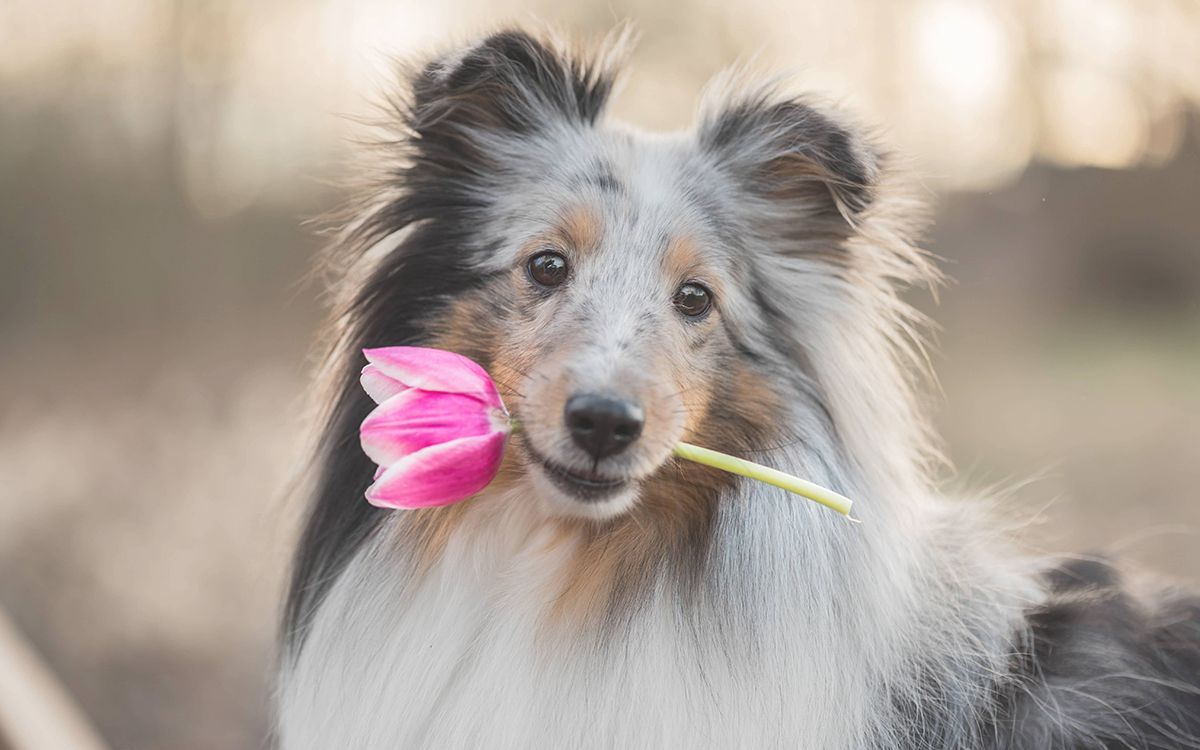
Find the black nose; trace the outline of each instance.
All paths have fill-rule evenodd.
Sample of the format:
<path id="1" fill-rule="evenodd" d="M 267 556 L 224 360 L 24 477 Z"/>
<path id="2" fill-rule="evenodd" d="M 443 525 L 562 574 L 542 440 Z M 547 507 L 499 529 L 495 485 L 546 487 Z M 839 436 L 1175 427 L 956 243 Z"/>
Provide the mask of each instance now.
<path id="1" fill-rule="evenodd" d="M 644 412 L 640 406 L 617 398 L 589 393 L 573 395 L 567 401 L 564 414 L 566 425 L 575 443 L 595 459 L 599 459 L 616 454 L 624 450 L 640 436 L 644 423 Z"/>

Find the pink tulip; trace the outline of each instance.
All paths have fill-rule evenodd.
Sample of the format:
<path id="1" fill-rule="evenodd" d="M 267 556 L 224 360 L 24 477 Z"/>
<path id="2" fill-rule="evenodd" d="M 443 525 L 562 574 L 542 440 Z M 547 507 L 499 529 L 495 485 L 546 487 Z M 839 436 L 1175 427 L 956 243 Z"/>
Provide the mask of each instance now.
<path id="1" fill-rule="evenodd" d="M 491 378 L 478 364 L 454 352 L 418 347 L 388 347 L 363 350 L 369 363 L 362 371 L 360 383 L 378 405 L 363 422 L 360 433 L 363 450 L 380 467 L 365 495 L 372 505 L 391 508 L 415 508 L 448 505 L 481 491 L 498 473 L 510 424 L 508 413 Z"/>

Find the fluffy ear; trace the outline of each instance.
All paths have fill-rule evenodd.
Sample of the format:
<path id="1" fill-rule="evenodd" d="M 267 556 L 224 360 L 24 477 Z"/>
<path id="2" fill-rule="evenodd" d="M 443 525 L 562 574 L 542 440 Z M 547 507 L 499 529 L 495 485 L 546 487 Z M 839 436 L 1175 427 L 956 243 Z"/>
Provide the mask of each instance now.
<path id="1" fill-rule="evenodd" d="M 614 75 L 606 58 L 593 62 L 577 58 L 522 31 L 511 30 L 493 34 L 474 46 L 440 58 L 426 65 L 413 79 L 412 128 L 423 137 L 451 136 L 469 131 L 498 131 L 526 135 L 557 125 L 592 125 L 601 113 L 613 86 Z"/>
<path id="2" fill-rule="evenodd" d="M 824 215 L 850 223 L 871 204 L 879 170 L 878 158 L 862 136 L 798 99 L 774 100 L 768 93 L 741 99 L 705 118 L 700 126 L 700 141 L 746 190 L 767 200 L 791 202 L 809 214 Z"/>

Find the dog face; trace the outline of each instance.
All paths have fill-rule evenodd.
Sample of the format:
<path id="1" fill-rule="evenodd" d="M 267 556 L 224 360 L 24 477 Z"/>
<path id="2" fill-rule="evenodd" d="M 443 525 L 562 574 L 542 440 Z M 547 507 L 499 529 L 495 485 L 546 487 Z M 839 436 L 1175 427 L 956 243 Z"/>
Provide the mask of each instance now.
<path id="1" fill-rule="evenodd" d="M 577 173 L 539 188 L 532 179 L 517 195 L 535 198 L 524 212 L 500 213 L 512 223 L 501 234 L 512 239 L 488 262 L 501 269 L 509 308 L 492 359 L 494 371 L 517 385 L 508 394 L 523 429 L 518 434 L 531 481 L 552 511 L 600 518 L 624 510 L 638 497 L 640 484 L 669 460 L 675 442 L 695 435 L 713 398 L 727 385 L 723 370 L 737 367 L 735 341 L 725 324 L 724 306 L 733 298 L 735 269 L 723 258 L 712 226 L 687 198 L 688 178 L 674 173 L 688 155 L 676 144 L 658 144 L 652 149 L 628 140 L 597 138 L 595 159 L 584 159 Z"/>
<path id="2" fill-rule="evenodd" d="M 788 429 L 780 423 L 780 397 L 814 387 L 806 379 L 793 329 L 798 293 L 786 280 L 835 278 L 853 265 L 843 245 L 855 217 L 870 204 L 876 162 L 857 138 L 803 103 L 754 92 L 705 115 L 694 132 L 652 137 L 597 123 L 612 82 L 611 71 L 576 59 L 521 33 L 504 33 L 427 66 L 413 81 L 414 100 L 407 115 L 411 156 L 400 179 L 408 216 L 391 218 L 419 225 L 462 281 L 446 305 L 425 319 L 437 343 L 482 361 L 496 379 L 520 425 L 507 466 L 508 477 L 526 484 L 552 514 L 604 519 L 644 503 L 701 494 L 673 480 L 672 446 L 683 439 L 729 452 L 750 451 Z M 413 237 L 413 252 L 432 253 Z"/>

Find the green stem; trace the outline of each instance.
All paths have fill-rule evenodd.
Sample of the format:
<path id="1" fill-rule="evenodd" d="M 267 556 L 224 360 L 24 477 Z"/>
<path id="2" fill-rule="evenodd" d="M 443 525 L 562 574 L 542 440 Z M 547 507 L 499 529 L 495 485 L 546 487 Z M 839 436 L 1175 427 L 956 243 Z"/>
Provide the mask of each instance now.
<path id="1" fill-rule="evenodd" d="M 680 458 L 767 483 L 807 498 L 849 517 L 852 501 L 846 497 L 824 487 L 760 464 L 680 441 L 676 446 L 673 453 Z"/>

